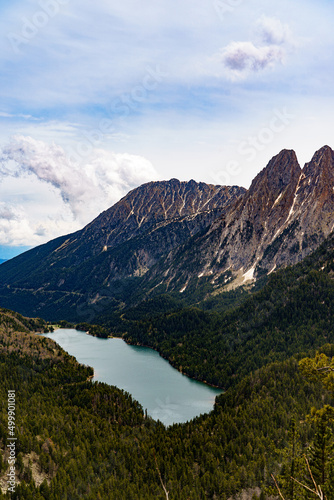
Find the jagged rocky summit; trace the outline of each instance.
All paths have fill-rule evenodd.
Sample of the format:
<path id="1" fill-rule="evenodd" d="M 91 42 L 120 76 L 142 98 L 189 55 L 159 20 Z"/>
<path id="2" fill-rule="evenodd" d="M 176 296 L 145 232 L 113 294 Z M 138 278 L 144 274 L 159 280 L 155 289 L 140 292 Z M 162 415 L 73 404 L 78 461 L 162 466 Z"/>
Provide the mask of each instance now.
<path id="1" fill-rule="evenodd" d="M 334 154 L 330 147 L 326 146 L 315 153 L 311 161 L 301 170 L 295 152 L 291 150 L 283 150 L 256 176 L 247 192 L 231 205 L 228 210 L 213 222 L 206 233 L 195 238 L 192 243 L 192 258 L 180 248 L 174 255 L 170 255 L 166 272 L 171 286 L 175 279 L 181 287 L 185 287 L 194 274 L 198 277 L 212 276 L 212 283 L 216 282 L 221 275 L 230 282 L 237 277 L 235 284 L 240 284 L 281 267 L 299 262 L 317 248 L 332 231 L 334 227 Z"/>

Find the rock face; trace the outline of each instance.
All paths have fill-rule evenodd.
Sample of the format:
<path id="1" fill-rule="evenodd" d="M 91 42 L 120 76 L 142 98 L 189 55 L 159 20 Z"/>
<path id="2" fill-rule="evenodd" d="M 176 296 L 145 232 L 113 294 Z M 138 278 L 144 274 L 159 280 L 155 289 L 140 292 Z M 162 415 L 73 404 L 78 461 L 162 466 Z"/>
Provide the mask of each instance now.
<path id="1" fill-rule="evenodd" d="M 204 267 L 198 271 L 204 275 L 223 272 L 227 269 L 234 271 L 242 270 L 246 272 L 254 268 L 262 257 L 265 250 L 272 241 L 284 220 L 287 219 L 301 172 L 295 153 L 291 151 L 284 150 L 272 159 L 264 170 L 258 174 L 253 181 L 249 190 L 229 212 L 215 221 L 204 238 L 198 240 L 200 247 L 210 249 L 210 253 L 205 252 L 201 261 L 205 263 Z"/>
<path id="2" fill-rule="evenodd" d="M 259 173 L 253 181 L 250 188 L 228 211 L 213 222 L 205 235 L 200 235 L 192 241 L 192 258 L 181 247 L 171 255 L 164 271 L 168 279 L 168 289 L 184 288 L 195 273 L 200 278 L 213 275 L 212 283 L 216 282 L 219 276 L 225 276 L 227 271 L 229 278 L 239 276 L 238 285 L 286 265 L 297 263 L 318 247 L 321 242 L 330 234 L 334 227 L 334 153 L 327 145 L 316 152 L 311 162 L 301 170 L 294 151 L 284 150 L 272 159 L 264 170 Z"/>
<path id="3" fill-rule="evenodd" d="M 212 276 L 213 283 L 228 271 L 234 275 L 242 276 L 243 282 L 283 266 L 297 263 L 318 247 L 334 228 L 334 154 L 330 147 L 325 146 L 316 153 L 310 162 L 301 170 L 295 152 L 291 150 L 283 150 L 256 176 L 247 192 L 233 203 L 229 204 L 226 210 L 210 224 L 204 234 L 200 233 L 170 253 L 162 271 L 159 266 L 147 275 L 147 280 L 160 273 L 161 281 L 166 281 L 169 289 L 184 288 L 189 280 L 195 276 L 199 277 Z M 178 284 L 174 286 L 175 277 Z"/>
<path id="4" fill-rule="evenodd" d="M 151 182 L 143 185 L 129 193 L 111 208 L 101 214 L 81 231 L 70 236 L 57 251 L 59 259 L 69 259 L 73 265 L 73 257 L 77 255 L 77 263 L 82 263 L 82 259 L 91 258 L 149 232 L 156 231 L 166 226 L 180 222 L 188 229 L 188 233 L 179 234 L 180 241 L 173 237 L 169 250 L 186 238 L 195 233 L 204 225 L 209 223 L 229 204 L 246 191 L 242 188 L 210 185 L 193 181 L 181 182 L 174 178 L 169 181 Z"/>
<path id="5" fill-rule="evenodd" d="M 334 202 L 334 154 L 330 147 L 326 146 L 315 153 L 310 163 L 306 164 L 299 176 L 298 182 L 294 190 L 293 198 L 289 204 L 289 211 L 287 217 L 284 216 L 271 243 L 264 253 L 260 266 L 267 271 L 273 264 L 277 267 L 298 262 L 317 248 L 320 244 L 333 230 Z"/>
<path id="6" fill-rule="evenodd" d="M 2 305 L 23 312 L 48 317 L 74 317 L 73 313 L 83 302 L 100 303 L 107 293 L 117 305 L 125 301 L 131 305 L 132 295 L 140 291 L 145 295 L 153 290 L 186 292 L 190 282 L 199 288 L 204 282 L 209 287 L 237 286 L 283 266 L 296 263 L 315 250 L 334 228 L 334 154 L 330 147 L 325 146 L 316 152 L 311 161 L 301 170 L 293 150 L 283 150 L 257 175 L 248 191 L 238 187 L 215 186 L 193 181 L 183 182 L 175 180 L 148 183 L 134 190 L 80 231 L 57 239 L 23 254 L 0 266 L 0 298 Z"/>

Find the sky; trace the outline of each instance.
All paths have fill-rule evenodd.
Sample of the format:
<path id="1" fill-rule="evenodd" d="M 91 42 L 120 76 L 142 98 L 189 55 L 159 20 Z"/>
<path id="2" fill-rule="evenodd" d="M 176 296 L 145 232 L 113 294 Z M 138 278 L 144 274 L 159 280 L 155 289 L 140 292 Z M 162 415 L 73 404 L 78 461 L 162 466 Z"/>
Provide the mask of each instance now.
<path id="1" fill-rule="evenodd" d="M 58 236 L 78 230 L 116 202 L 130 190 L 146 182 L 174 178 L 201 181 L 213 184 L 249 186 L 255 175 L 282 149 L 294 149 L 302 167 L 325 143 L 334 148 L 334 77 L 334 6 L 332 0 L 276 0 L 124 0 L 117 2 L 110 0 L 0 0 L 0 94 L 0 258 L 7 258 Z"/>

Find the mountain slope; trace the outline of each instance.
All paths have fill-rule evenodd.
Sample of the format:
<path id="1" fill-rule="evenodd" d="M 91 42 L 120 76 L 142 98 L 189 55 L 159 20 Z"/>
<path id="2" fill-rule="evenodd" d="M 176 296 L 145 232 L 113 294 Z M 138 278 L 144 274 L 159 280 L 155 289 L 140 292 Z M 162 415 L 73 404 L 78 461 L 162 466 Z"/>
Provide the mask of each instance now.
<path id="1" fill-rule="evenodd" d="M 101 214 L 81 231 L 73 236 L 68 238 L 61 247 L 56 250 L 58 259 L 65 265 L 75 265 L 83 260 L 114 248 L 125 242 L 149 232 L 154 231 L 176 221 L 189 222 L 189 230 L 194 234 L 196 224 L 190 224 L 194 219 L 201 214 L 211 220 L 210 213 L 215 210 L 219 211 L 236 197 L 243 193 L 244 189 L 236 187 L 215 186 L 196 182 L 192 180 L 188 182 L 181 182 L 175 179 L 168 181 L 151 182 L 133 190 L 111 208 Z"/>
<path id="2" fill-rule="evenodd" d="M 0 270 L 0 297 L 1 303 L 25 313 L 42 315 L 54 319 L 61 317 L 77 320 L 83 310 L 79 308 L 89 302 L 100 301 L 107 297 L 109 305 L 115 306 L 132 292 L 133 283 L 164 256 L 197 233 L 204 230 L 236 200 L 245 193 L 244 188 L 215 186 L 193 181 L 183 182 L 172 180 L 145 184 L 132 191 L 115 205 L 103 213 L 82 230 L 70 235 L 59 238 L 29 251 L 3 264 Z"/>

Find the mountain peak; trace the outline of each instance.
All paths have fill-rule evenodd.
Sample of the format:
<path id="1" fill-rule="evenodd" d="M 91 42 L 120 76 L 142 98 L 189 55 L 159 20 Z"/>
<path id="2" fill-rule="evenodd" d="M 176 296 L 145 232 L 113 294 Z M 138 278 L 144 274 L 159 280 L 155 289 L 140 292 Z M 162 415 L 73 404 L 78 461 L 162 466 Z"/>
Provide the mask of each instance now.
<path id="1" fill-rule="evenodd" d="M 334 154 L 332 148 L 326 145 L 316 151 L 312 158 L 311 162 L 307 163 L 313 163 L 317 165 L 318 166 L 321 161 L 325 159 L 332 159 Z"/>
<path id="2" fill-rule="evenodd" d="M 323 147 L 318 150 L 315 154 L 315 155 L 320 154 L 320 155 L 333 154 L 333 151 L 331 147 L 327 145 L 324 145 Z"/>
<path id="3" fill-rule="evenodd" d="M 297 184 L 301 171 L 296 154 L 293 150 L 284 149 L 270 160 L 267 166 L 255 177 L 249 190 L 249 196 L 253 197 L 255 193 L 262 192 L 262 195 L 269 196 L 269 201 L 275 200 L 280 193 L 288 186 Z"/>
<path id="4" fill-rule="evenodd" d="M 311 161 L 311 162 L 305 164 L 303 171 L 303 173 L 306 178 L 310 178 L 315 177 L 316 179 L 314 182 L 315 186 L 321 179 L 324 184 L 329 182 L 332 184 L 334 181 L 334 152 L 329 146 L 325 145 L 315 153 Z"/>

